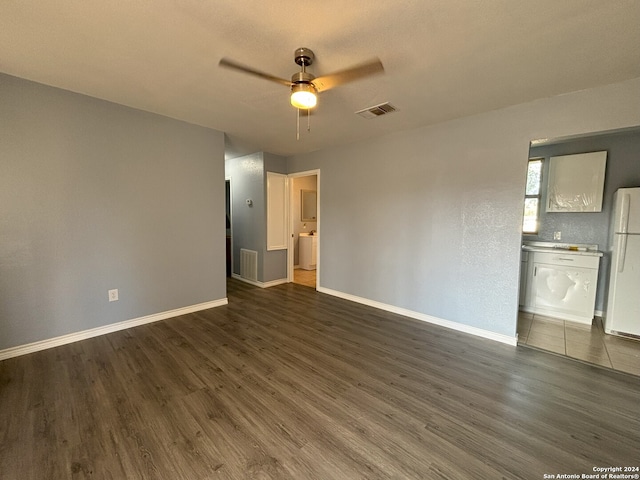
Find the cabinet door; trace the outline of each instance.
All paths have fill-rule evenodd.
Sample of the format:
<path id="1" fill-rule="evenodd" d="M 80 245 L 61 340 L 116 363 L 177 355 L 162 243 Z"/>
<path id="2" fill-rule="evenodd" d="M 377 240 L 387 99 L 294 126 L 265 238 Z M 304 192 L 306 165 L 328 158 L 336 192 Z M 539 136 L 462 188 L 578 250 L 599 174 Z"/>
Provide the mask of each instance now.
<path id="1" fill-rule="evenodd" d="M 591 321 L 594 313 L 595 293 L 597 285 L 596 271 L 592 269 L 559 265 L 554 265 L 539 263 L 534 263 L 532 292 L 534 308 L 551 311 L 572 316 L 582 317 L 586 321 Z"/>
<path id="2" fill-rule="evenodd" d="M 551 157 L 549 164 L 549 176 L 547 190 L 547 212 L 601 212 L 602 206 L 607 151 L 600 151 L 581 154 L 559 156 Z"/>
<path id="3" fill-rule="evenodd" d="M 299 239 L 299 267 L 305 270 L 315 270 L 316 266 L 316 257 L 317 241 L 317 237 L 307 236 L 301 236 Z"/>

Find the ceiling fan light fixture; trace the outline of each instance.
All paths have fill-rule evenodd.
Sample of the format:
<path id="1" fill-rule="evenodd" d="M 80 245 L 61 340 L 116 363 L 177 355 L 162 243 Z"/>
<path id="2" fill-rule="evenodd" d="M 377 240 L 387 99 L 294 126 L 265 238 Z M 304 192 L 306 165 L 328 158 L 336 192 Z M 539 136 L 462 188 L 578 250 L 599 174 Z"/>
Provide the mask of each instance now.
<path id="1" fill-rule="evenodd" d="M 291 97 L 290 99 L 291 105 L 299 109 L 309 109 L 315 107 L 317 103 L 317 92 L 314 86 L 309 83 L 294 83 L 291 88 Z"/>

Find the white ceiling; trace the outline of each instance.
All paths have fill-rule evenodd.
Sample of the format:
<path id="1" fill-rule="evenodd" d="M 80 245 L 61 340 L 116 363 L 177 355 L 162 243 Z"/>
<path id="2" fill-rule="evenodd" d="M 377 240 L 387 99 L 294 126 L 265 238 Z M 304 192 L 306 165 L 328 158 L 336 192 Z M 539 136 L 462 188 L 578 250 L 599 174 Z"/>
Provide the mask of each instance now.
<path id="1" fill-rule="evenodd" d="M 632 0 L 334 0 L 293 2 L 254 0 L 1 0 L 0 5 L 0 71 L 9 74 L 217 129 L 226 133 L 229 156 L 260 150 L 283 155 L 311 151 L 396 131 L 422 126 L 549 96 L 640 77 L 640 1 Z M 310 70 L 319 77 L 378 55 L 387 73 L 321 93 L 308 133 L 305 118 L 302 122 L 300 140 L 296 142 L 296 110 L 289 105 L 287 87 L 218 67 L 223 56 L 287 79 L 300 68 L 293 61 L 294 49 L 305 46 L 315 51 L 316 61 Z M 361 118 L 353 112 L 388 100 L 400 111 L 371 120 Z"/>

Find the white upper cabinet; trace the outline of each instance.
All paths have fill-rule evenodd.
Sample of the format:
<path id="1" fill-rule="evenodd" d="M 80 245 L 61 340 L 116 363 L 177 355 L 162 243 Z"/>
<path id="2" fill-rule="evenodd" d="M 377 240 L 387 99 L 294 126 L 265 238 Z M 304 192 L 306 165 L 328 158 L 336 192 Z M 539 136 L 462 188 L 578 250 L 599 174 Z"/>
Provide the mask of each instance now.
<path id="1" fill-rule="evenodd" d="M 546 212 L 600 212 L 602 208 L 603 193 L 606 165 L 607 151 L 580 154 L 550 157 Z"/>

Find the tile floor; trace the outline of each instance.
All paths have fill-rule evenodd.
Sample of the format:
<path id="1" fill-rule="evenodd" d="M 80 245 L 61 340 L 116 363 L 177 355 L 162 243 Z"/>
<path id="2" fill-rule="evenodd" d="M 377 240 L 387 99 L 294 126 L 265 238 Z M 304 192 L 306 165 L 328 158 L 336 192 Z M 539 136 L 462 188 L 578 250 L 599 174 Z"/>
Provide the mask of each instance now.
<path id="1" fill-rule="evenodd" d="M 535 314 L 520 312 L 518 323 L 518 343 L 561 354 L 584 361 L 640 376 L 640 341 L 611 335 L 605 335 L 601 317 L 595 317 L 592 325 L 585 325 L 573 322 L 556 319 Z"/>
<path id="2" fill-rule="evenodd" d="M 296 283 L 311 287 L 315 289 L 316 287 L 316 270 L 294 269 L 294 283 Z"/>

